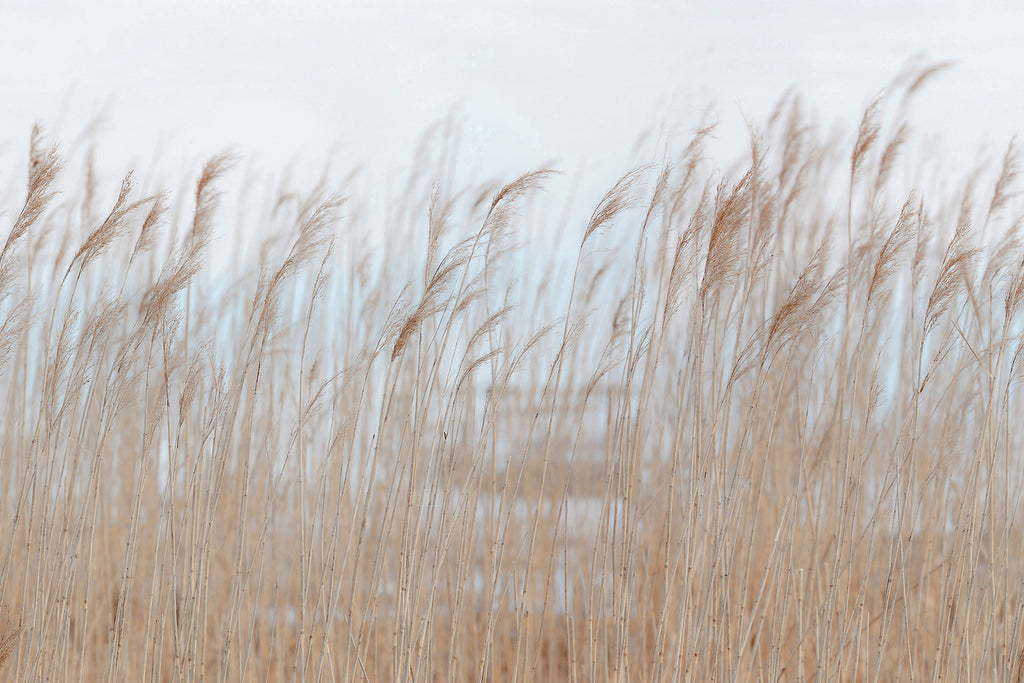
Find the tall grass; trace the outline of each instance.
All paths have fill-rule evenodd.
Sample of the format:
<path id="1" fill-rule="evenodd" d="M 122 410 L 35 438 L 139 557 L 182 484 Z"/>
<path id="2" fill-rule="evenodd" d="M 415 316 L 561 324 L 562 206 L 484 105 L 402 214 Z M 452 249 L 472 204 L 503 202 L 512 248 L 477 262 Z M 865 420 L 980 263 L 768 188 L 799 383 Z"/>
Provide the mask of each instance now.
<path id="1" fill-rule="evenodd" d="M 1024 674 L 1024 569 L 1019 522 L 1022 487 L 1019 380 L 1024 369 L 1024 254 L 1015 199 L 1018 149 L 962 178 L 934 174 L 913 158 L 905 104 L 917 81 L 870 105 L 855 137 L 825 137 L 792 95 L 753 133 L 745 166 L 724 174 L 703 157 L 709 128 L 656 164 L 625 173 L 584 221 L 562 225 L 539 201 L 552 172 L 530 172 L 505 185 L 448 186 L 449 151 L 425 154 L 381 215 L 367 210 L 359 175 L 299 193 L 245 176 L 231 156 L 217 156 L 181 191 L 146 190 L 130 175 L 115 189 L 34 132 L 26 181 L 10 183 L 0 206 L 0 390 L 3 396 L 0 437 L 0 672 L 15 680 L 763 680 L 1020 679 Z M 532 230 L 561 231 L 570 248 L 543 250 L 526 238 Z"/>

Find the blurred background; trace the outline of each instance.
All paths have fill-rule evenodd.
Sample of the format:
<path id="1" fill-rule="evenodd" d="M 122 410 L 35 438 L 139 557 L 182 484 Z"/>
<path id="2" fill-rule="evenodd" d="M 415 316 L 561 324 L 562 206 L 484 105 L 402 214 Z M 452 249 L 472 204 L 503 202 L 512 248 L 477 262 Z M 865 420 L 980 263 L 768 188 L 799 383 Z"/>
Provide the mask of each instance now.
<path id="1" fill-rule="evenodd" d="M 407 167 L 426 128 L 447 118 L 458 141 L 457 176 L 504 180 L 549 163 L 576 179 L 580 201 L 589 205 L 632 164 L 655 161 L 669 146 L 680 147 L 703 121 L 719 123 L 709 152 L 724 166 L 747 149 L 746 122 L 764 119 L 784 91 L 796 86 L 817 123 L 852 137 L 864 106 L 910 67 L 950 62 L 921 92 L 910 116 L 916 139 L 942 151 L 944 163 L 969 166 L 981 159 L 997 162 L 1020 123 L 1024 97 L 1018 73 L 1024 48 L 1015 33 L 1024 22 L 1024 8 L 1012 2 L 899 1 L 657 1 L 567 0 L 475 2 L 453 0 L 345 2 L 246 1 L 56 2 L 0 2 L 0 155 L 24 155 L 32 123 L 42 122 L 50 138 L 69 148 L 94 135 L 96 167 L 116 179 L 129 167 L 167 174 L 170 184 L 195 171 L 206 157 L 229 146 L 256 168 L 291 168 L 293 173 L 317 178 L 326 162 L 338 169 L 362 165 L 386 176 Z"/>

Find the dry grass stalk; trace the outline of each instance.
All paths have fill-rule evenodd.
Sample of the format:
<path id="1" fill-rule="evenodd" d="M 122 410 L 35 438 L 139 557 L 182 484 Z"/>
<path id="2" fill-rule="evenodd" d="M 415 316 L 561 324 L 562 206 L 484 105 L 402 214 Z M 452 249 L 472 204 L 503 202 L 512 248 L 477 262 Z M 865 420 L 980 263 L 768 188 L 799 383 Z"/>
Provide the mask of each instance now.
<path id="1" fill-rule="evenodd" d="M 707 128 L 665 156 L 657 175 L 643 168 L 623 175 L 580 226 L 571 254 L 536 249 L 518 216 L 562 228 L 538 191 L 550 172 L 527 173 L 509 183 L 452 188 L 452 130 L 437 129 L 380 217 L 351 175 L 345 214 L 327 176 L 308 192 L 243 178 L 247 232 L 239 263 L 200 278 L 218 219 L 218 197 L 234 196 L 225 155 L 209 161 L 194 188 L 137 201 L 127 177 L 106 217 L 95 212 L 107 181 L 72 148 L 74 202 L 53 202 L 60 159 L 33 135 L 28 196 L 0 196 L 15 219 L 0 266 L 0 587 L 6 608 L 0 608 L 0 667 L 10 680 L 624 680 L 766 680 L 1013 679 L 1021 673 L 1024 567 L 1018 555 L 1022 491 L 1019 383 L 1024 367 L 1020 319 L 1024 273 L 1015 203 L 1016 143 L 999 169 L 975 168 L 952 195 L 927 185 L 907 194 L 898 177 L 928 177 L 902 114 L 883 127 L 879 99 L 868 108 L 852 147 L 824 137 L 791 94 L 762 129 L 751 125 L 751 156 L 740 172 L 718 172 L 702 155 Z M 416 252 L 386 251 L 387 244 L 422 245 Z M 978 189 L 989 172 L 996 178 L 992 195 Z M 176 247 L 154 250 L 159 231 Z M 916 71 L 899 82 L 916 91 Z"/>
<path id="2" fill-rule="evenodd" d="M 13 611 L 9 605 L 4 604 L 0 606 L 0 671 L 2 671 L 5 664 L 14 652 L 17 646 L 19 637 L 23 629 L 21 625 L 16 618 Z"/>

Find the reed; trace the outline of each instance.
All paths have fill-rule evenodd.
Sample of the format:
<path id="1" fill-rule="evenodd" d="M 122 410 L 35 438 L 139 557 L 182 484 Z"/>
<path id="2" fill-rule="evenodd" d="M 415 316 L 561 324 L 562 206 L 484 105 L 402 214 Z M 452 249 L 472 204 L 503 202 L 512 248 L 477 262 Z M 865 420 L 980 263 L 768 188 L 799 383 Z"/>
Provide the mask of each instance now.
<path id="1" fill-rule="evenodd" d="M 736 172 L 723 172 L 704 156 L 707 128 L 654 164 L 628 170 L 584 220 L 561 224 L 550 169 L 527 173 L 509 183 L 450 187 L 452 150 L 428 143 L 383 212 L 374 212 L 360 173 L 297 193 L 286 180 L 238 171 L 231 155 L 216 155 L 185 189 L 146 188 L 129 174 L 115 187 L 91 169 L 91 151 L 53 148 L 39 128 L 30 137 L 27 178 L 0 196 L 0 426 L 0 671 L 9 680 L 764 680 L 1021 679 L 1024 675 L 1024 563 L 1019 555 L 1022 493 L 1019 379 L 1024 375 L 1024 258 L 1017 193 L 1019 146 L 963 178 L 939 177 L 917 162 L 908 104 L 930 69 L 881 94 L 847 138 L 826 137 L 792 94 L 751 135 L 750 154 Z M 562 230 L 567 249 L 542 248 L 536 234 Z"/>

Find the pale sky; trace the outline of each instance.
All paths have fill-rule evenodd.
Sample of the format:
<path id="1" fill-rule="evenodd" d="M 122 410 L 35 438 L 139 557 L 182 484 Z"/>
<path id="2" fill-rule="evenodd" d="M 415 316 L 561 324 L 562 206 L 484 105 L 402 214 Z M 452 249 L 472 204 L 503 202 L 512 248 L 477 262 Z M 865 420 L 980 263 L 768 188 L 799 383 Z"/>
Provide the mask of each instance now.
<path id="1" fill-rule="evenodd" d="M 841 120 L 852 129 L 864 105 L 916 55 L 931 61 L 955 60 L 957 64 L 933 81 L 917 102 L 913 122 L 920 135 L 939 134 L 955 156 L 971 159 L 980 144 L 997 156 L 1023 120 L 1024 94 L 1017 75 L 1024 51 L 1016 32 L 1024 23 L 1024 9 L 1011 2 L 790 1 L 655 1 L 569 0 L 481 2 L 460 1 L 286 2 L 263 1 L 51 2 L 0 2 L 0 150 L 22 150 L 33 121 L 42 121 L 54 136 L 69 145 L 96 114 L 105 112 L 99 159 L 112 170 L 151 163 L 155 151 L 172 174 L 230 145 L 261 166 L 321 160 L 329 151 L 337 165 L 400 166 L 409 160 L 421 131 L 454 110 L 463 124 L 464 172 L 508 179 L 553 159 L 570 174 L 582 168 L 602 187 L 633 163 L 633 145 L 642 131 L 665 125 L 685 138 L 712 104 L 722 125 L 717 134 L 725 155 L 744 149 L 743 117 L 763 118 L 784 89 L 796 85 L 824 124 Z"/>

